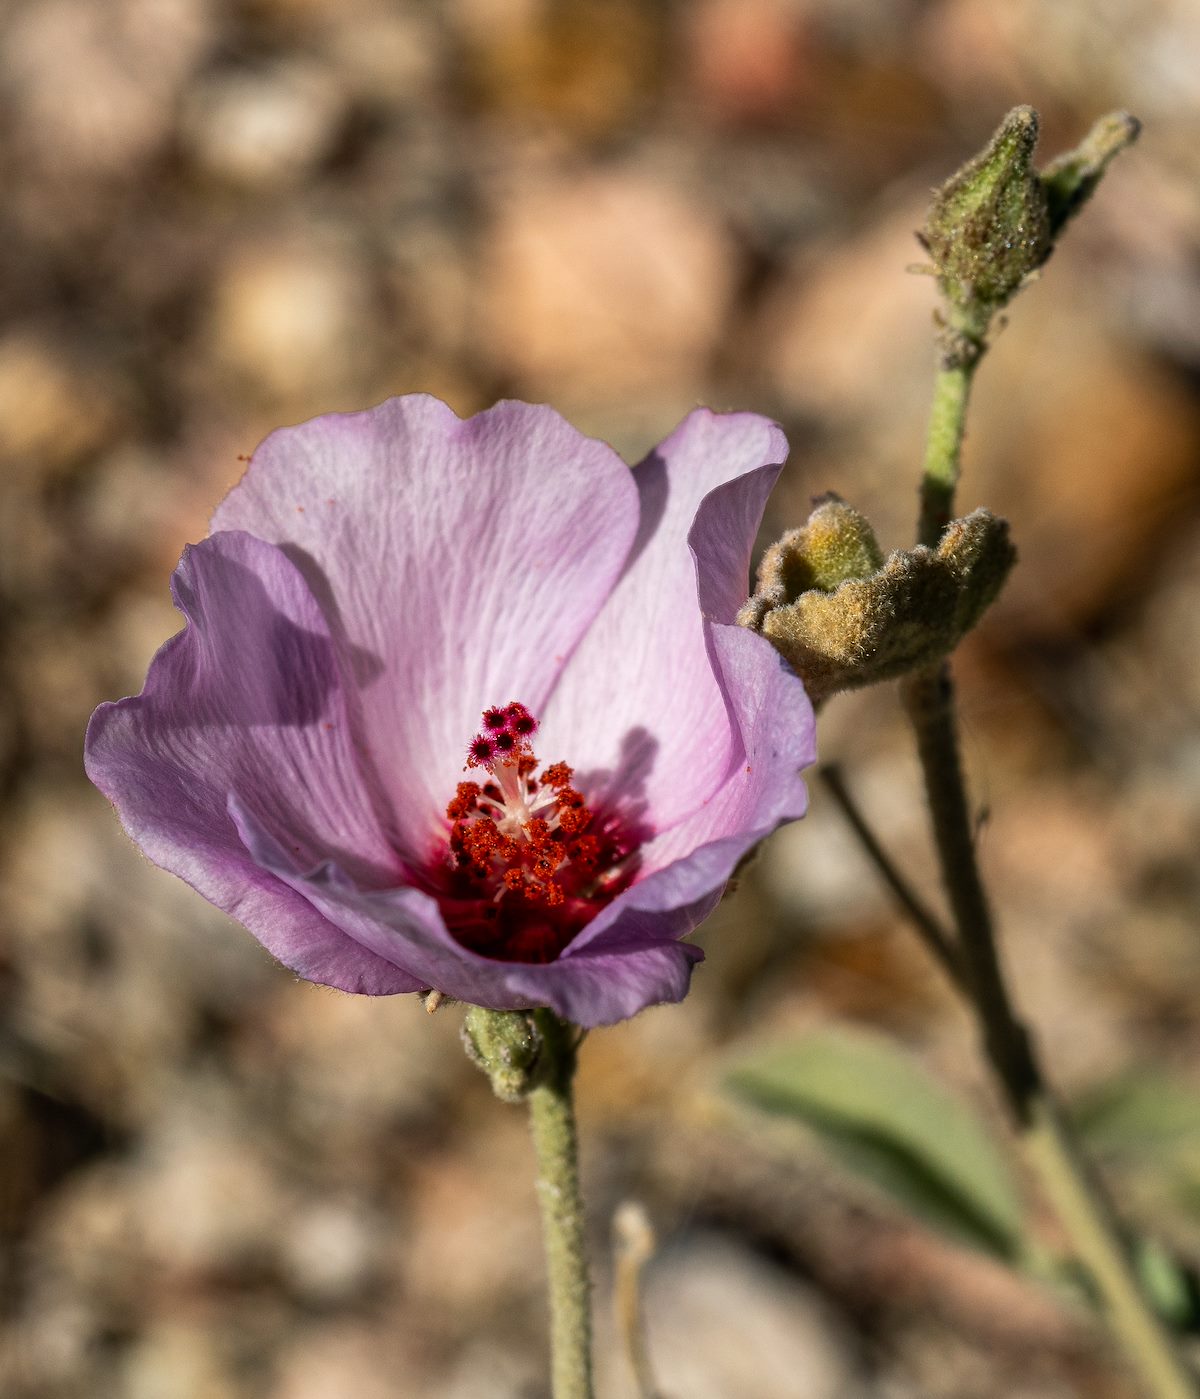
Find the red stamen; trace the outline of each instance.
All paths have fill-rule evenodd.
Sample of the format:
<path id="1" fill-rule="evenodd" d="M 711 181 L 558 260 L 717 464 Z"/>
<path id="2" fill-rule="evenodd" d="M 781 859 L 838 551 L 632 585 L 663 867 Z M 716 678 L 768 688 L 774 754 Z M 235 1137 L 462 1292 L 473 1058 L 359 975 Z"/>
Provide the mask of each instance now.
<path id="1" fill-rule="evenodd" d="M 467 768 L 483 767 L 493 780 L 460 782 L 447 807 L 450 883 L 445 911 L 451 931 L 465 945 L 502 960 L 553 961 L 582 926 L 628 882 L 629 849 L 611 820 L 597 824 L 580 791 L 572 785 L 573 769 L 559 761 L 540 772 L 529 740 L 539 723 L 523 704 L 512 702 L 483 711 L 483 726 L 468 748 Z"/>
<path id="2" fill-rule="evenodd" d="M 489 766 L 494 754 L 494 744 L 488 739 L 478 735 L 472 742 L 468 750 L 467 767 Z"/>

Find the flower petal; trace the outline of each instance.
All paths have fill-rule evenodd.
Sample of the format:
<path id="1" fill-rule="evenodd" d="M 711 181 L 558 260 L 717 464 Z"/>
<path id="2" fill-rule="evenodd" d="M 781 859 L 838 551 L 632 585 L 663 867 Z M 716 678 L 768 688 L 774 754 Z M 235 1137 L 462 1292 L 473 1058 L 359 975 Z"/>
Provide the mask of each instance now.
<path id="1" fill-rule="evenodd" d="M 333 861 L 306 870 L 244 806 L 234 803 L 230 809 L 245 843 L 261 866 L 285 883 L 362 948 L 403 962 L 423 986 L 434 987 L 457 999 L 495 1009 L 519 1009 L 545 1005 L 575 1023 L 588 1028 L 625 1019 L 650 1005 L 679 1000 L 686 994 L 692 965 L 704 955 L 700 949 L 675 941 L 659 916 L 628 919 L 621 938 L 575 957 L 542 964 L 520 964 L 489 959 L 458 944 L 446 929 L 434 899 L 412 887 L 384 890 L 359 888 Z"/>
<path id="2" fill-rule="evenodd" d="M 642 849 L 643 875 L 590 923 L 562 955 L 565 963 L 582 951 L 595 952 L 626 939 L 629 927 L 644 927 L 647 919 L 658 918 L 661 931 L 682 937 L 708 916 L 740 859 L 779 825 L 804 815 L 808 796 L 799 770 L 815 760 L 815 726 L 812 709 L 801 683 L 765 639 L 738 626 L 709 624 L 712 653 L 732 709 L 741 757 L 737 768 L 716 793 L 690 816 L 653 838 Z"/>
<path id="3" fill-rule="evenodd" d="M 431 396 L 413 394 L 362 413 L 331 415 L 273 433 L 258 449 L 245 476 L 214 515 L 214 528 L 242 528 L 283 547 L 307 579 L 345 656 L 358 647 L 379 658 L 378 674 L 357 673 L 366 734 L 375 767 L 396 805 L 396 837 L 407 856 L 421 859 L 441 831 L 442 812 L 462 774 L 465 750 L 485 707 L 516 698 L 538 713 L 564 665 L 619 576 L 637 527 L 637 491 L 628 468 L 609 446 L 583 436 L 547 407 L 506 402 L 464 421 Z"/>
<path id="4" fill-rule="evenodd" d="M 572 763 L 592 800 L 618 796 L 643 808 L 647 824 L 659 831 L 689 814 L 718 787 L 736 758 L 724 694 L 712 671 L 698 598 L 698 568 L 704 584 L 700 597 L 719 621 L 731 621 L 748 590 L 750 553 L 768 493 L 787 454 L 787 442 L 778 426 L 753 414 L 718 415 L 704 409 L 693 412 L 633 473 L 639 491 L 641 520 L 631 559 L 607 603 L 568 663 L 547 709 L 538 751 Z M 703 542 L 708 552 L 688 550 L 688 536 L 703 500 L 721 487 Z"/>
<path id="5" fill-rule="evenodd" d="M 320 610 L 295 566 L 276 548 L 242 532 L 222 533 L 186 550 L 173 580 L 174 596 L 189 625 L 159 649 L 141 695 L 100 707 L 93 716 L 84 745 L 89 779 L 114 803 L 125 828 L 152 861 L 179 876 L 250 929 L 280 960 L 307 978 L 374 995 L 418 989 L 420 983 L 389 963 L 357 947 L 306 902 L 253 862 L 225 808 L 235 789 L 307 859 L 337 851 L 360 879 L 392 883 L 403 875 L 384 834 L 385 816 L 371 804 L 372 782 L 358 761 L 339 661 Z"/>
<path id="6" fill-rule="evenodd" d="M 395 959 L 424 983 L 462 1000 L 502 1010 L 545 1004 L 582 1026 L 607 1025 L 649 1005 L 683 998 L 699 949 L 678 941 L 711 913 L 739 859 L 781 823 L 804 814 L 807 797 L 799 769 L 814 760 L 813 715 L 802 685 L 766 640 L 738 626 L 710 624 L 712 650 L 735 719 L 740 767 L 708 803 L 643 848 L 648 873 L 592 921 L 555 963 L 519 964 L 488 959 L 458 944 L 446 929 L 433 898 L 413 889 L 362 889 L 333 863 L 306 869 L 248 816 L 236 812 L 243 839 L 259 861 L 367 948 Z"/>

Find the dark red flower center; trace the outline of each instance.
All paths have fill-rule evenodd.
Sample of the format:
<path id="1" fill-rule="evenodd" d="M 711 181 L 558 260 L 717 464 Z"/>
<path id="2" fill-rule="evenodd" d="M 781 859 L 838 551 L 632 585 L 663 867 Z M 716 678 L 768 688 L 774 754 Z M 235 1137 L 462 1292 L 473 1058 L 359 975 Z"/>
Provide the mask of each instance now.
<path id="1" fill-rule="evenodd" d="M 448 928 L 462 945 L 502 961 L 553 961 L 586 923 L 630 882 L 637 848 L 615 819 L 596 815 L 575 786 L 573 769 L 558 761 L 541 770 L 530 743 L 539 723 L 522 703 L 514 702 L 484 711 L 482 729 L 468 744 L 466 765 L 483 779 L 460 782 L 447 808 L 450 875 L 449 892 L 441 901 Z"/>

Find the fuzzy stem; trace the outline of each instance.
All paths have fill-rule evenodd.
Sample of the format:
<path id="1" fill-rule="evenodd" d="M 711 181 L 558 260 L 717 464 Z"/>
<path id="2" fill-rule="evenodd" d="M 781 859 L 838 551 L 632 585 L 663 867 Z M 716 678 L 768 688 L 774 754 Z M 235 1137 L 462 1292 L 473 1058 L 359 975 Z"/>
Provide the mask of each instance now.
<path id="1" fill-rule="evenodd" d="M 1126 1243 L 1109 1204 L 1082 1161 L 1039 1064 L 1032 1041 L 1014 1009 L 998 953 L 993 920 L 977 862 L 971 816 L 960 758 L 952 681 L 947 664 L 913 674 L 903 685 L 905 704 L 916 738 L 942 877 L 953 915 L 967 993 L 980 1023 L 986 1053 L 1011 1108 L 1021 1149 L 1098 1293 L 1106 1318 L 1155 1399 L 1196 1399 L 1198 1391 L 1167 1333 L 1138 1288 Z M 979 336 L 979 352 L 957 363 L 945 358 L 937 376 L 921 490 L 920 541 L 933 547 L 952 514 L 970 386 L 985 341 Z"/>
<path id="2" fill-rule="evenodd" d="M 548 1011 L 536 1011 L 536 1024 L 543 1038 L 543 1059 L 539 1084 L 528 1094 L 531 1130 L 538 1167 L 537 1189 L 542 1217 L 551 1317 L 552 1399 L 593 1399 L 590 1294 L 572 1086 L 576 1062 L 575 1029 Z"/>
<path id="3" fill-rule="evenodd" d="M 953 913 L 970 996 L 981 1025 L 986 1052 L 1011 1108 L 1024 1158 L 1037 1176 L 1078 1257 L 1094 1283 L 1107 1320 L 1156 1399 L 1194 1399 L 1198 1392 L 1165 1330 L 1140 1292 L 1121 1230 L 1100 1188 L 1089 1176 L 1038 1063 L 1029 1035 L 1015 1014 L 999 960 L 991 914 L 977 864 L 959 755 L 949 672 L 945 667 L 919 674 L 905 684 L 905 702 L 915 730 L 943 878 Z"/>
<path id="4" fill-rule="evenodd" d="M 1046 1194 L 1100 1295 L 1111 1330 L 1122 1340 L 1129 1356 L 1144 1377 L 1148 1393 L 1160 1399 L 1196 1399 L 1197 1382 L 1176 1351 L 1170 1335 L 1145 1300 L 1136 1281 L 1120 1225 L 1100 1185 L 1094 1181 L 1052 1096 L 1044 1091 L 1030 1103 L 1031 1120 L 1023 1135 L 1024 1155 L 1040 1179 Z"/>
<path id="5" fill-rule="evenodd" d="M 951 518 L 959 472 L 967 404 L 978 358 L 972 356 L 961 362 L 944 363 L 936 375 L 920 492 L 921 505 L 918 541 L 934 549 Z"/>

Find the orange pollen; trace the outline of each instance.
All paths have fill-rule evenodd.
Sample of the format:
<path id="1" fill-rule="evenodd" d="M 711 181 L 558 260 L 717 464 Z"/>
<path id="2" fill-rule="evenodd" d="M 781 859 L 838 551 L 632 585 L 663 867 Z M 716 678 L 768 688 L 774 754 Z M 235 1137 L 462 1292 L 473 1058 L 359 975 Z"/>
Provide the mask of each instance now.
<path id="1" fill-rule="evenodd" d="M 594 819 L 580 792 L 572 786 L 573 771 L 565 762 L 552 763 L 537 777 L 539 765 L 530 743 L 538 722 L 524 706 L 515 701 L 485 711 L 482 728 L 468 746 L 466 767 L 485 769 L 487 782 L 461 781 L 445 812 L 450 823 L 449 844 L 453 864 L 474 887 L 475 895 L 496 903 L 511 897 L 549 908 L 561 906 L 567 898 L 589 898 L 602 851 L 602 840 L 587 831 Z"/>

